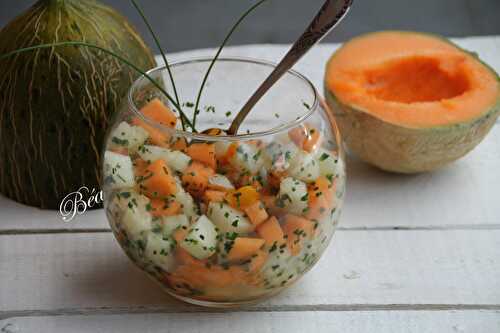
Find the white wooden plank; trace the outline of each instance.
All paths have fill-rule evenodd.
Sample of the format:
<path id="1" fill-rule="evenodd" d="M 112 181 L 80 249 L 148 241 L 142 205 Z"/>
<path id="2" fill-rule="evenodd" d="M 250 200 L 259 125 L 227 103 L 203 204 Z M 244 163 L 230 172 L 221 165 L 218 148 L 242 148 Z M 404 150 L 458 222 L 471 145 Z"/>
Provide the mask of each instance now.
<path id="1" fill-rule="evenodd" d="M 280 295 L 253 307 L 252 311 L 309 310 L 438 309 L 500 309 L 500 290 L 498 280 L 500 273 L 500 231 L 482 230 L 416 230 L 410 231 L 340 231 L 327 252 L 315 269 L 296 285 Z M 8 235 L 0 236 L 0 318 L 20 315 L 66 313 L 89 313 L 131 311 L 164 311 L 197 310 L 189 306 L 182 305 L 163 294 L 158 287 L 130 264 L 118 247 L 111 234 L 105 233 L 91 234 Z"/>
<path id="2" fill-rule="evenodd" d="M 9 333 L 35 333 L 42 332 L 63 333 L 104 332 L 109 333 L 146 332 L 150 333 L 171 332 L 193 333 L 216 332 L 266 333 L 277 332 L 297 333 L 310 332 L 325 333 L 338 332 L 361 333 L 371 332 L 398 333 L 402 332 L 411 333 L 433 332 L 446 333 L 490 333 L 500 331 L 500 311 L 387 311 L 327 312 L 319 311 L 317 312 L 278 312 L 258 313 L 252 312 L 177 314 L 159 314 L 75 316 L 37 317 L 11 318 L 0 322 L 0 332 Z"/>
<path id="3" fill-rule="evenodd" d="M 500 175 L 490 170 L 497 170 L 500 165 L 500 128 L 499 124 L 479 147 L 467 157 L 444 169 L 433 173 L 409 177 L 384 174 L 357 161 L 349 161 L 347 200 L 342 226 L 347 228 L 398 227 L 413 228 L 443 226 L 464 226 L 485 224 L 496 225 L 500 223 L 500 207 L 497 203 L 498 194 L 496 189 L 500 187 Z M 39 230 L 73 230 L 108 229 L 108 225 L 102 212 L 89 212 L 70 223 L 64 223 L 57 212 L 44 211 L 20 205 L 0 196 L 0 233 Z M 324 65 L 331 54 L 338 46 L 334 44 L 324 44 L 315 48 L 297 65 L 297 69 L 305 74 L 321 89 L 324 69 Z M 459 45 L 476 52 L 495 69 L 500 72 L 500 36 L 454 39 Z M 224 54 L 228 56 L 241 56 L 259 58 L 276 62 L 288 49 L 288 45 L 251 45 L 226 48 Z M 213 50 L 197 50 L 173 54 L 171 58 L 175 60 L 198 56 L 208 56 L 213 54 Z"/>
<path id="4" fill-rule="evenodd" d="M 53 210 L 44 210 L 20 204 L 0 195 L 0 234 L 8 232 L 12 233 L 38 230 L 36 231 L 51 230 L 78 230 L 101 229 L 109 230 L 109 226 L 105 217 L 103 210 L 99 210 L 87 211 L 84 215 L 76 216 L 73 221 L 68 222 L 64 222 L 59 211 Z"/>

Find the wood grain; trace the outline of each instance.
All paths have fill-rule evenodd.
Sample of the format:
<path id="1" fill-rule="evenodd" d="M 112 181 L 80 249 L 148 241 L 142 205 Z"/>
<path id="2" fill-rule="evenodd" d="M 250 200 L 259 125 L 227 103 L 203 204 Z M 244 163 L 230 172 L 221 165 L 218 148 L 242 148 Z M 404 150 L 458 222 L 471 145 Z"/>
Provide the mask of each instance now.
<path id="1" fill-rule="evenodd" d="M 396 310 L 446 310 L 481 309 L 500 310 L 500 290 L 497 285 L 500 274 L 500 231 L 482 230 L 415 230 L 411 231 L 339 231 L 324 257 L 308 275 L 293 287 L 274 298 L 249 308 L 252 311 L 275 311 Z M 109 233 L 82 234 L 7 235 L 0 236 L 0 318 L 35 315 L 116 313 L 200 311 L 200 309 L 180 303 L 163 294 L 159 288 L 128 261 Z"/>
<path id="2" fill-rule="evenodd" d="M 262 313 L 248 312 L 226 313 L 170 314 L 108 315 L 84 316 L 65 316 L 12 318 L 0 322 L 0 332 L 9 333 L 20 332 L 27 333 L 50 332 L 56 333 L 61 332 L 81 333 L 86 332 L 126 333 L 146 332 L 150 333 L 161 332 L 203 333 L 208 332 L 237 332 L 260 333 L 285 332 L 292 333 L 315 332 L 339 332 L 360 333 L 371 332 L 398 333 L 402 332 L 411 333 L 433 332 L 446 333 L 490 333 L 500 331 L 500 311 L 360 311 L 330 312 L 319 311 L 315 312 L 276 312 Z"/>

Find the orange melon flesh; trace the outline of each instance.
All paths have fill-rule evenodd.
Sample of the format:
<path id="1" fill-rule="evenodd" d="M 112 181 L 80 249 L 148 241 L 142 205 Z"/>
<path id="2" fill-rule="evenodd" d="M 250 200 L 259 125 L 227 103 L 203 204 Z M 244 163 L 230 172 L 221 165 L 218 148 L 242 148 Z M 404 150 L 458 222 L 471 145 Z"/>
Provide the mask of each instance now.
<path id="1" fill-rule="evenodd" d="M 458 48 L 445 40 L 430 35 L 400 32 L 378 32 L 356 38 L 344 45 L 331 59 L 327 67 L 326 88 L 334 93 L 336 98 L 342 103 L 372 115 L 386 122 L 412 128 L 425 128 L 459 123 L 469 121 L 479 117 L 495 106 L 499 97 L 499 91 L 497 77 L 490 69 L 478 61 L 476 57 Z"/>
<path id="2" fill-rule="evenodd" d="M 326 69 L 325 80 L 325 99 L 336 120 L 348 150 L 364 161 L 386 171 L 402 173 L 415 173 L 434 170 L 454 161 L 468 153 L 481 142 L 494 125 L 500 111 L 500 87 L 497 74 L 474 55 L 456 46 L 444 38 L 416 32 L 384 31 L 364 35 L 347 42 L 331 57 Z"/>

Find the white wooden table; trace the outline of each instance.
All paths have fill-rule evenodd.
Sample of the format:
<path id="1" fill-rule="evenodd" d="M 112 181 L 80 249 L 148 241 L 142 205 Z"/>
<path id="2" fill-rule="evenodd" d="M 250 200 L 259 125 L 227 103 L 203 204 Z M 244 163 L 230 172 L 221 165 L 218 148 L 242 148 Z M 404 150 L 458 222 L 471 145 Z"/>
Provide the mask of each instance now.
<path id="1" fill-rule="evenodd" d="M 213 311 L 183 304 L 162 293 L 157 286 L 131 264 L 119 248 L 110 231 L 102 211 L 88 212 L 70 224 L 62 222 L 58 213 L 29 208 L 0 197 L 0 332 L 260 332 L 439 332 L 500 332 L 500 121 L 479 147 L 464 159 L 440 171 L 414 176 L 402 176 L 386 174 L 353 160 L 348 161 L 348 192 L 340 227 L 329 249 L 316 267 L 297 284 L 280 295 L 263 303 L 236 311 Z M 329 44 L 315 48 L 297 67 L 321 89 L 324 63 L 337 46 Z M 478 53 L 500 73 L 500 37 L 482 37 L 456 40 L 461 45 Z M 225 54 L 277 60 L 288 47 L 271 44 L 228 48 Z M 212 54 L 214 50 L 201 50 L 172 55 L 172 59 Z"/>

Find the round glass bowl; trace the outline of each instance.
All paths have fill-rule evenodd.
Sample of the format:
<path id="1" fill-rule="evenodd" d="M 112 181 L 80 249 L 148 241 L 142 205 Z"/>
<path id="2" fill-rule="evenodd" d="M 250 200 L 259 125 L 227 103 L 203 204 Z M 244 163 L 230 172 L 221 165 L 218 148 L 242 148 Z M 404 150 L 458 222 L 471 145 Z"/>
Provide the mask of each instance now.
<path id="1" fill-rule="evenodd" d="M 338 222 L 345 190 L 345 168 L 338 130 L 333 120 L 323 107 L 317 92 L 311 83 L 297 72 L 289 71 L 252 110 L 237 136 L 197 134 L 183 130 L 179 115 L 156 87 L 144 77 L 137 79 L 109 131 L 103 156 L 103 187 L 107 217 L 118 242 L 133 262 L 164 287 L 168 293 L 187 302 L 208 306 L 226 307 L 255 302 L 283 290 L 303 275 L 317 262 L 328 245 Z M 274 64 L 250 59 L 219 59 L 207 83 L 195 124 L 199 132 L 212 128 L 227 128 L 239 109 L 256 88 L 274 68 Z M 170 65 L 182 107 L 188 118 L 192 120 L 199 84 L 212 59 L 196 59 Z M 166 68 L 158 68 L 147 73 L 174 96 Z"/>

